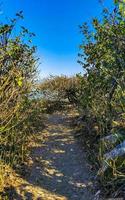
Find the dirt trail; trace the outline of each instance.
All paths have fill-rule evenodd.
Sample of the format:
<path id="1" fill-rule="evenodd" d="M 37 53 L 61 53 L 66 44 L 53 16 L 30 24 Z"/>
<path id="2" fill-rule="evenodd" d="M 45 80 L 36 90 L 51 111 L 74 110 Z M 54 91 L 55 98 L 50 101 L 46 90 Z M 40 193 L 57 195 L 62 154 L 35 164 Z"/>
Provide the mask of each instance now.
<path id="1" fill-rule="evenodd" d="M 93 200 L 93 198 L 91 190 L 92 184 L 90 180 L 92 174 L 90 172 L 87 165 L 85 158 L 84 151 L 78 141 L 75 140 L 73 136 L 73 129 L 69 126 L 70 120 L 71 115 L 55 114 L 48 116 L 46 123 L 46 127 L 42 133 L 36 135 L 36 144 L 32 146 L 31 161 L 31 165 L 28 171 L 28 175 L 25 180 L 25 182 L 22 178 L 22 184 L 17 187 L 18 199 L 39 200 Z"/>

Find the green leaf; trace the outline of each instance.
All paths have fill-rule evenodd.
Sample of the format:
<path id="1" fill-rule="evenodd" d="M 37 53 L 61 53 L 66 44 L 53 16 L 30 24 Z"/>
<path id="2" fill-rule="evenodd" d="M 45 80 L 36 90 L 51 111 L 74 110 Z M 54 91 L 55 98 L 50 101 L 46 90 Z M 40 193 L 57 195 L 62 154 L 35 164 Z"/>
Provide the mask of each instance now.
<path id="1" fill-rule="evenodd" d="M 114 0 L 114 3 L 117 4 L 120 2 L 118 0 Z"/>

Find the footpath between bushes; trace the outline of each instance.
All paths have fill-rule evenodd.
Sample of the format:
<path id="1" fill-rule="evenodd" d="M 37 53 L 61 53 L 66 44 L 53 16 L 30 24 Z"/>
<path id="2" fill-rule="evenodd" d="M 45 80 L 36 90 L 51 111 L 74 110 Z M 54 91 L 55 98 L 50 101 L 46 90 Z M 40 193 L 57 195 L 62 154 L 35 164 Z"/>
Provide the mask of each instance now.
<path id="1" fill-rule="evenodd" d="M 14 180 L 12 179 L 11 183 L 11 187 L 6 190 L 10 199 L 14 199 L 18 200 L 22 199 L 45 200 L 90 200 L 94 199 L 92 192 L 93 185 L 91 181 L 92 173 L 86 160 L 86 156 L 83 148 L 79 141 L 74 138 L 74 132 L 73 127 L 70 126 L 73 117 L 71 113 L 64 114 L 59 113 L 48 115 L 45 124 L 46 126 L 42 132 L 35 134 L 35 142 L 33 141 L 30 146 L 31 150 L 30 159 L 29 157 L 28 166 L 25 166 L 24 172 L 23 176 L 16 174 Z"/>

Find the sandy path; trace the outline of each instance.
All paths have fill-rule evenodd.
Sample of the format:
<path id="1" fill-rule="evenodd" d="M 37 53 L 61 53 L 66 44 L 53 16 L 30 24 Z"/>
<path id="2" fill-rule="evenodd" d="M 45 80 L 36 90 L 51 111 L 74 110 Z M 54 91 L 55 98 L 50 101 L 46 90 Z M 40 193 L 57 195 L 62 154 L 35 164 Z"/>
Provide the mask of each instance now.
<path id="1" fill-rule="evenodd" d="M 74 139 L 73 135 L 73 131 L 69 124 L 70 120 L 70 116 L 61 114 L 55 114 L 48 116 L 46 123 L 46 128 L 40 134 L 36 134 L 36 145 L 32 146 L 31 157 L 31 166 L 28 170 L 28 176 L 27 174 L 24 182 L 22 179 L 22 185 L 18 186 L 16 192 L 20 195 L 14 199 L 42 200 L 93 200 L 91 190 L 92 184 L 90 180 L 91 174 L 88 169 L 87 164 L 85 160 L 84 150 L 83 150 L 81 145 Z"/>

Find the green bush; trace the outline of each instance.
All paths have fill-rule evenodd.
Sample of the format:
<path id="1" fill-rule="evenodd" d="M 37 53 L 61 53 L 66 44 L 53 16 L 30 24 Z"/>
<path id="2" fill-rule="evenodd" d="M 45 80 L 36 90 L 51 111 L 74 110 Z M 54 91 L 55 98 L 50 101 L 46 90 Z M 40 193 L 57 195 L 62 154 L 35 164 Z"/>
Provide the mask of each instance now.
<path id="1" fill-rule="evenodd" d="M 125 126 L 124 122 L 125 102 L 125 47 L 124 43 L 125 39 L 125 17 L 123 11 L 119 9 L 119 2 L 117 1 L 114 8 L 113 12 L 111 13 L 106 9 L 104 10 L 102 20 L 93 19 L 92 27 L 93 25 L 92 32 L 86 23 L 81 26 L 81 31 L 84 36 L 84 42 L 80 45 L 81 50 L 79 62 L 83 67 L 86 72 L 85 76 L 78 76 L 81 81 L 81 86 L 82 90 L 81 95 L 79 99 L 79 109 L 86 116 L 85 118 L 88 126 L 89 134 L 84 137 L 88 140 L 89 148 L 93 153 L 95 149 L 96 159 L 100 167 L 103 165 L 104 158 L 103 156 L 104 150 L 104 146 L 100 140 L 102 138 L 110 134 L 115 126 L 124 128 Z M 101 174 L 101 181 L 104 189 L 112 184 L 112 191 L 117 189 L 120 185 L 115 183 L 121 181 L 122 185 L 125 177 L 124 170 L 123 159 L 122 165 L 118 168 L 115 161 L 111 163 L 110 168 L 110 173 L 106 174 Z M 97 128 L 93 133 L 94 127 L 90 130 L 92 122 Z M 115 148 L 115 145 L 111 148 Z"/>
<path id="2" fill-rule="evenodd" d="M 20 162 L 24 161 L 27 149 L 27 145 L 26 145 L 30 131 L 29 117 L 30 109 L 30 100 L 33 89 L 35 76 L 36 72 L 36 63 L 37 59 L 35 57 L 35 47 L 31 43 L 31 39 L 34 34 L 29 32 L 28 30 L 21 26 L 21 30 L 17 36 L 13 36 L 13 32 L 15 28 L 18 19 L 23 18 L 22 13 L 23 12 L 19 12 L 14 20 L 10 20 L 10 24 L 4 24 L 0 25 L 0 125 L 0 167 L 7 164 L 11 166 L 15 165 Z M 26 38 L 29 40 L 26 42 Z"/>

